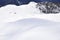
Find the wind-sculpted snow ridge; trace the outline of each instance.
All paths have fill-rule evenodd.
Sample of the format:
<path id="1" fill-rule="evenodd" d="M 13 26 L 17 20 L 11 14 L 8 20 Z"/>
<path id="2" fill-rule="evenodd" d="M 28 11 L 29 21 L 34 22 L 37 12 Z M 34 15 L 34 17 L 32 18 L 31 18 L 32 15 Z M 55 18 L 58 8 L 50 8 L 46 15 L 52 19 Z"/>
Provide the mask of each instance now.
<path id="1" fill-rule="evenodd" d="M 0 31 L 1 35 L 0 33 L 0 40 L 60 40 L 60 22 L 55 22 L 41 19 L 35 18 L 29 18 L 31 19 L 27 19 L 19 20 L 14 22 L 10 22 L 5 24 Z"/>
<path id="2" fill-rule="evenodd" d="M 60 13 L 60 3 L 58 2 L 41 2 L 37 4 L 37 8 L 44 13 L 49 14 L 50 13 L 52 14 L 55 13 L 53 14 Z"/>

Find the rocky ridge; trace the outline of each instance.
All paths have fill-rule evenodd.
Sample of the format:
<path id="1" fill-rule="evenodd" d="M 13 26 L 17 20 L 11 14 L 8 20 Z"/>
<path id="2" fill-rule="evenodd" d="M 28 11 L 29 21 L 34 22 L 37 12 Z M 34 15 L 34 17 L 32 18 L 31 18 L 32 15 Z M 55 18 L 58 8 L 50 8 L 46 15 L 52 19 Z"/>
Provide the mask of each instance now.
<path id="1" fill-rule="evenodd" d="M 41 3 L 37 3 L 36 8 L 37 8 L 44 13 L 48 13 L 46 14 L 51 13 L 60 13 L 60 3 L 56 3 L 50 2 L 39 2 Z"/>

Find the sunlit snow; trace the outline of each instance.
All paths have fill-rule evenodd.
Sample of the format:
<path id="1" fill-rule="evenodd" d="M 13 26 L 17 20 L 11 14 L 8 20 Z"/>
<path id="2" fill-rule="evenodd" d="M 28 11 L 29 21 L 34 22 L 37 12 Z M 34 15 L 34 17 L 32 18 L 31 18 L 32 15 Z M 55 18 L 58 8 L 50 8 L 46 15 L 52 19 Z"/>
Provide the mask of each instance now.
<path id="1" fill-rule="evenodd" d="M 44 14 L 41 12 L 40 11 L 40 10 L 36 8 L 36 5 L 37 3 L 32 2 L 26 5 L 17 6 L 13 5 L 7 5 L 3 7 L 0 8 L 0 22 L 9 22 L 18 20 L 26 18 L 40 18 L 53 21 L 58 22 L 60 22 L 60 14 L 59 13 L 57 14 Z"/>
<path id="2" fill-rule="evenodd" d="M 0 40 L 60 40 L 60 13 L 56 14 L 45 14 L 41 12 L 40 11 L 40 10 L 36 8 L 36 4 L 38 3 L 32 2 L 28 3 L 30 4 L 17 6 L 13 5 L 7 5 L 5 6 L 0 8 Z"/>

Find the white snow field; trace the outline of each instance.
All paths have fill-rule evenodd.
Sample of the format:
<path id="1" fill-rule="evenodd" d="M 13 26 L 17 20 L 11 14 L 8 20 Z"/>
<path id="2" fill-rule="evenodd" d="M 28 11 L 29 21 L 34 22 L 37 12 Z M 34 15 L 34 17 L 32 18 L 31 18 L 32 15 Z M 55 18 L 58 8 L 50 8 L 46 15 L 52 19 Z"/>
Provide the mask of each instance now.
<path id="1" fill-rule="evenodd" d="M 57 14 L 45 14 L 41 12 L 40 11 L 40 10 L 36 8 L 36 4 L 38 3 L 32 2 L 28 3 L 30 4 L 18 6 L 12 5 L 7 5 L 3 7 L 0 8 L 0 40 L 60 40 L 60 14 L 59 13 Z"/>

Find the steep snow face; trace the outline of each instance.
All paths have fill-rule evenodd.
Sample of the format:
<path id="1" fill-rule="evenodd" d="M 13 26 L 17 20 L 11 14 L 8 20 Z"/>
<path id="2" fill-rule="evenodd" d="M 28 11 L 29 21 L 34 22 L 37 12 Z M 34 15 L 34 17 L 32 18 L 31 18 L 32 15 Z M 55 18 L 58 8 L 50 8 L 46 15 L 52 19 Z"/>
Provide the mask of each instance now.
<path id="1" fill-rule="evenodd" d="M 60 14 L 59 13 L 57 14 L 45 14 L 41 12 L 38 8 L 36 8 L 37 3 L 33 2 L 28 3 L 30 4 L 18 6 L 12 5 L 7 5 L 3 7 L 0 8 L 0 22 L 11 22 L 23 19 L 28 18 L 38 18 L 42 19 L 49 20 L 57 22 L 60 22 Z"/>
<path id="2" fill-rule="evenodd" d="M 56 22 L 54 22 L 46 20 L 39 19 L 33 18 L 29 19 L 26 19 L 20 20 L 13 22 L 8 23 L 4 25 L 0 31 L 1 35 L 0 38 L 1 36 L 0 40 L 60 40 L 60 23 Z"/>

